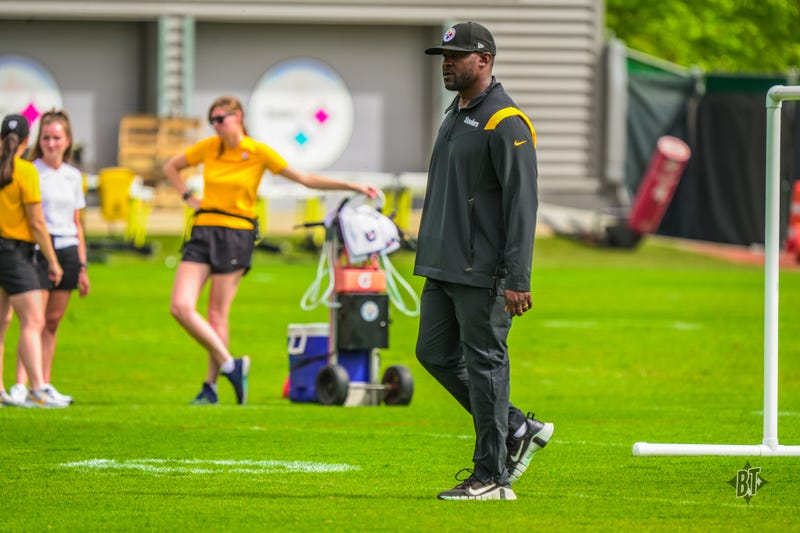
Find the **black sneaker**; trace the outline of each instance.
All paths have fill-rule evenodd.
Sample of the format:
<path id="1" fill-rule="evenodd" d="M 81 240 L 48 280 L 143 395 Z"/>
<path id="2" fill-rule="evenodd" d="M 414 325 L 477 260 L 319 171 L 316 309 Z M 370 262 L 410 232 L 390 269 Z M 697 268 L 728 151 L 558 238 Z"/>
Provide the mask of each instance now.
<path id="1" fill-rule="evenodd" d="M 218 399 L 217 394 L 213 387 L 209 384 L 204 382 L 201 390 L 199 394 L 190 403 L 193 405 L 213 405 L 218 404 Z"/>
<path id="2" fill-rule="evenodd" d="M 447 500 L 516 500 L 516 496 L 509 484 L 502 485 L 492 481 L 486 482 L 482 482 L 476 478 L 473 474 L 450 490 L 442 492 L 438 494 L 438 499 Z M 456 479 L 461 472 L 470 471 L 465 469 L 459 472 L 456 476 Z"/>
<path id="3" fill-rule="evenodd" d="M 509 483 L 513 483 L 522 476 L 528 467 L 535 452 L 545 447 L 552 436 L 554 429 L 553 423 L 545 423 L 535 419 L 533 413 L 528 413 L 526 422 L 527 426 L 527 430 L 523 436 L 518 438 L 511 436 L 507 441 L 507 460 L 506 465 L 509 475 Z"/>
<path id="4" fill-rule="evenodd" d="M 250 358 L 246 356 L 234 359 L 235 365 L 234 370 L 229 373 L 224 375 L 229 379 L 235 390 L 238 405 L 245 404 L 247 399 L 247 393 L 248 377 L 250 366 Z"/>

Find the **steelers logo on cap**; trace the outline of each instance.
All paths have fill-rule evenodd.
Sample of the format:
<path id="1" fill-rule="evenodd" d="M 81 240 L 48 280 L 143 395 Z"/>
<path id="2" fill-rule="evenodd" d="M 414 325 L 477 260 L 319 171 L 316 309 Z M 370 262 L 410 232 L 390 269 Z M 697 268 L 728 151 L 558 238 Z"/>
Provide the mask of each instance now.
<path id="1" fill-rule="evenodd" d="M 455 29 L 451 27 L 445 33 L 443 37 L 443 41 L 445 42 L 449 42 L 450 41 L 454 38 L 456 33 Z"/>

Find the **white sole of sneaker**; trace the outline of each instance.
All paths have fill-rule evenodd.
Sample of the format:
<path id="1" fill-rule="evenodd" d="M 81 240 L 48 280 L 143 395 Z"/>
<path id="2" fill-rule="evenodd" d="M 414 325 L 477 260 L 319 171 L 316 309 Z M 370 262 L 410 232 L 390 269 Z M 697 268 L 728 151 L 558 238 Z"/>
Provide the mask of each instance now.
<path id="1" fill-rule="evenodd" d="M 27 407 L 24 402 L 18 402 L 14 399 L 8 396 L 1 401 L 0 402 L 0 407 L 10 407 L 23 408 Z"/>
<path id="2" fill-rule="evenodd" d="M 69 407 L 67 404 L 41 404 L 33 402 L 26 402 L 25 407 L 31 408 L 54 409 L 61 409 Z"/>
<path id="3" fill-rule="evenodd" d="M 509 483 L 513 483 L 518 480 L 527 469 L 535 453 L 543 448 L 550 440 L 554 432 L 554 424 L 550 423 L 545 423 L 541 430 L 534 435 L 528 448 L 514 470 L 509 473 Z"/>
<path id="4" fill-rule="evenodd" d="M 513 490 L 509 487 L 497 487 L 484 493 L 472 495 L 465 493 L 457 495 L 439 495 L 438 499 L 453 501 L 461 501 L 470 500 L 468 501 L 489 500 L 516 500 L 517 498 Z"/>
<path id="5" fill-rule="evenodd" d="M 545 423 L 543 428 L 536 434 L 534 435 L 531 448 L 536 448 L 532 453 L 541 449 L 548 443 L 552 436 L 554 432 L 554 424 L 550 423 Z"/>

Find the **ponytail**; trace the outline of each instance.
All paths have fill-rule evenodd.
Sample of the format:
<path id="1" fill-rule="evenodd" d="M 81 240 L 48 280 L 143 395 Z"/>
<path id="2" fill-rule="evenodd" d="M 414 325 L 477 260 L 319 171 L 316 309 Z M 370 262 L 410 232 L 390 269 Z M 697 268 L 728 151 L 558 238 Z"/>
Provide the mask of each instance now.
<path id="1" fill-rule="evenodd" d="M 16 133 L 10 132 L 2 140 L 2 151 L 0 151 L 0 190 L 10 184 L 13 178 L 14 166 L 14 160 L 20 144 L 20 138 Z"/>

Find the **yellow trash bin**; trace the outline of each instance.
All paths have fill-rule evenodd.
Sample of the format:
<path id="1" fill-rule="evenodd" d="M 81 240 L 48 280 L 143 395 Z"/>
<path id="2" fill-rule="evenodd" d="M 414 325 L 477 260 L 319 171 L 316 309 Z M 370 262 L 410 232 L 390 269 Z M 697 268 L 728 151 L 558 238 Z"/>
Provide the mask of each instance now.
<path id="1" fill-rule="evenodd" d="M 101 214 L 103 219 L 110 223 L 128 220 L 130 189 L 135 176 L 131 170 L 124 167 L 108 167 L 100 170 L 98 177 L 98 185 L 100 200 Z"/>

